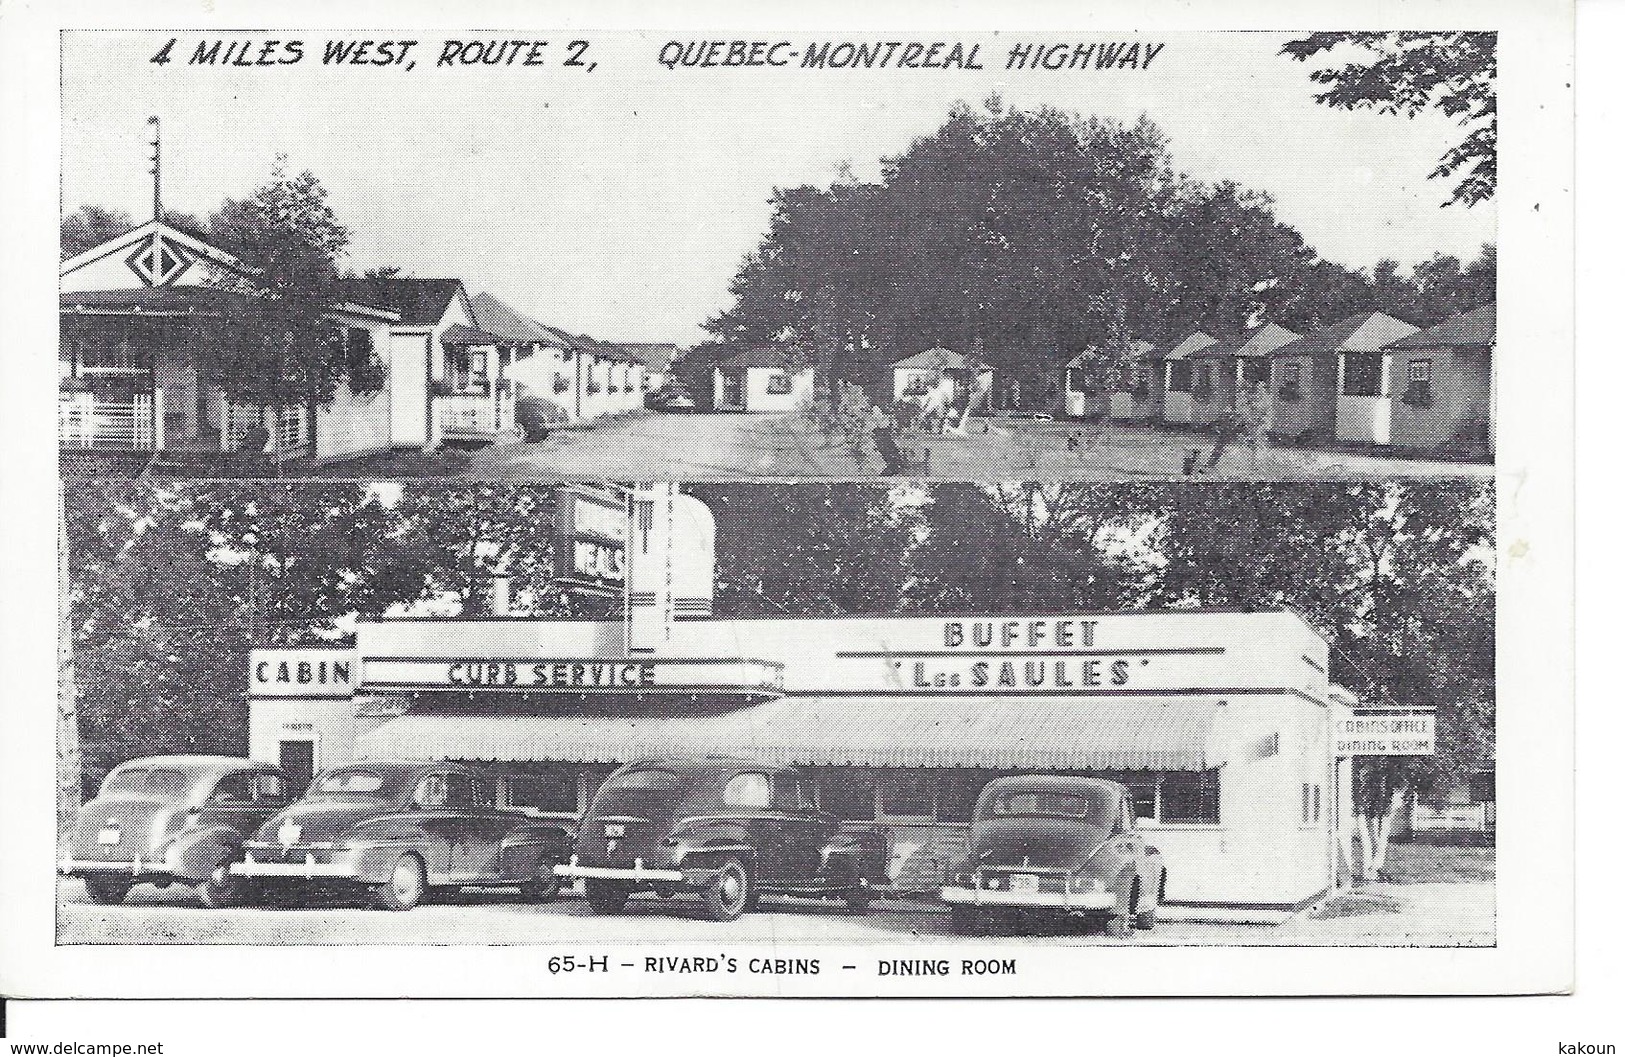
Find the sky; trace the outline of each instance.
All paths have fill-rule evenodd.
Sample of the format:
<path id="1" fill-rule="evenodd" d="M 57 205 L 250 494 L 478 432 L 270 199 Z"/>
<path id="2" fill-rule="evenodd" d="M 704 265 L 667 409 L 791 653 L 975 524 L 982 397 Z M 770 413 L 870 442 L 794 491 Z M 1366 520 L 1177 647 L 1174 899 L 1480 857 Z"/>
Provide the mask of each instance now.
<path id="1" fill-rule="evenodd" d="M 879 176 L 881 160 L 938 128 L 956 100 L 978 103 L 996 90 L 1015 108 L 1050 107 L 1133 120 L 1146 113 L 1166 132 L 1175 168 L 1203 181 L 1228 179 L 1275 196 L 1278 211 L 1324 258 L 1357 268 L 1391 257 L 1407 266 L 1441 251 L 1467 259 L 1496 237 L 1494 205 L 1440 208 L 1453 184 L 1426 175 L 1461 134 L 1453 119 L 1432 112 L 1413 118 L 1335 111 L 1314 103 L 1310 67 L 1277 55 L 1288 34 L 1188 33 L 1155 36 L 963 35 L 957 39 L 981 45 L 982 70 L 666 69 L 656 60 L 669 38 L 639 34 L 590 34 L 583 67 L 564 67 L 564 41 L 549 41 L 542 66 L 435 66 L 446 32 L 427 33 L 409 55 L 416 67 L 323 66 L 323 42 L 338 34 L 282 32 L 223 36 L 229 41 L 304 40 L 299 64 L 244 68 L 188 65 L 198 34 L 181 35 L 165 66 L 150 62 L 170 35 L 140 32 L 68 32 L 63 37 L 62 207 L 65 214 L 88 202 L 146 219 L 151 211 L 147 117 L 162 118 L 165 208 L 205 217 L 226 197 L 244 197 L 267 178 L 279 152 L 293 169 L 315 171 L 352 236 L 347 267 L 394 265 L 423 277 L 454 276 L 551 325 L 612 341 L 697 342 L 705 319 L 729 305 L 728 283 L 767 229 L 774 187 L 832 182 L 845 164 L 862 180 Z M 1110 42 L 1118 39 L 1166 45 L 1144 69 L 1006 70 L 1003 56 L 1016 43 Z M 824 35 L 784 34 L 798 51 Z M 467 40 L 521 35 L 468 33 Z"/>

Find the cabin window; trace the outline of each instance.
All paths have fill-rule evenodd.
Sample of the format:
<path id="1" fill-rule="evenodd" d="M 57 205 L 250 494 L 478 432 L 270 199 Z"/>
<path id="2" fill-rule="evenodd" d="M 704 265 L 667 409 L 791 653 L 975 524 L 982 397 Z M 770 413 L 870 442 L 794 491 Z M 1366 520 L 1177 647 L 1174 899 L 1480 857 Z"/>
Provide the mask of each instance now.
<path id="1" fill-rule="evenodd" d="M 1302 398 L 1301 380 L 1302 376 L 1302 365 L 1297 362 L 1286 362 L 1281 365 L 1281 380 L 1277 395 L 1283 401 L 1296 401 Z"/>
<path id="2" fill-rule="evenodd" d="M 1344 356 L 1343 396 L 1371 397 L 1382 395 L 1383 353 L 1351 353 Z"/>
<path id="3" fill-rule="evenodd" d="M 1067 372 L 1067 384 L 1068 392 L 1075 394 L 1082 394 L 1086 392 L 1085 383 L 1085 371 L 1080 367 L 1068 367 Z"/>
<path id="4" fill-rule="evenodd" d="M 792 391 L 791 380 L 787 372 L 783 371 L 775 371 L 768 375 L 766 386 L 766 393 L 770 395 L 787 395 Z"/>
<path id="5" fill-rule="evenodd" d="M 1242 380 L 1245 385 L 1250 386 L 1261 383 L 1267 384 L 1270 379 L 1270 361 L 1263 359 L 1246 359 L 1242 361 L 1241 372 Z"/>
<path id="6" fill-rule="evenodd" d="M 1183 393 L 1190 393 L 1192 377 L 1191 364 L 1186 361 L 1174 361 L 1169 364 L 1169 374 L 1168 387 L 1170 392 Z"/>
<path id="7" fill-rule="evenodd" d="M 1203 363 L 1195 366 L 1190 387 L 1190 391 L 1197 400 L 1204 400 L 1210 398 L 1213 393 L 1213 388 L 1212 364 Z"/>
<path id="8" fill-rule="evenodd" d="M 1409 360 L 1407 367 L 1407 385 L 1403 399 L 1406 404 L 1417 407 L 1430 407 L 1433 403 L 1431 360 L 1427 359 Z"/>
<path id="9" fill-rule="evenodd" d="M 1217 823 L 1219 819 L 1219 779 L 1217 770 L 1198 772 L 1170 772 L 1162 776 L 1159 785 L 1158 821 L 1166 823 Z"/>
<path id="10" fill-rule="evenodd" d="M 1474 774 L 1469 781 L 1469 793 L 1471 800 L 1478 803 L 1487 802 L 1492 802 L 1496 799 L 1495 790 L 1495 773 L 1491 771 Z"/>
<path id="11" fill-rule="evenodd" d="M 1136 818 L 1154 820 L 1157 816 L 1157 778 L 1133 776 L 1119 779 L 1127 788 L 1133 803 Z"/>
<path id="12" fill-rule="evenodd" d="M 771 782 L 765 773 L 747 772 L 735 776 L 728 781 L 723 792 L 723 802 L 726 806 L 767 809 L 771 803 Z"/>

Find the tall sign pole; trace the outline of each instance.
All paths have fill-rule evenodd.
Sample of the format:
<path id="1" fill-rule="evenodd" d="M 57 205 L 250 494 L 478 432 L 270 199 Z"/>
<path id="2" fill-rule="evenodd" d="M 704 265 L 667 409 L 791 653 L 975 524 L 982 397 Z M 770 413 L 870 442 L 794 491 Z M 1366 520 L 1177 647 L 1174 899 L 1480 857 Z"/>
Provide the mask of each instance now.
<path id="1" fill-rule="evenodd" d="M 152 152 L 150 173 L 153 179 L 152 193 L 153 197 L 153 219 L 162 223 L 163 217 L 161 201 L 161 128 L 158 116 L 149 116 L 147 123 L 152 127 Z"/>

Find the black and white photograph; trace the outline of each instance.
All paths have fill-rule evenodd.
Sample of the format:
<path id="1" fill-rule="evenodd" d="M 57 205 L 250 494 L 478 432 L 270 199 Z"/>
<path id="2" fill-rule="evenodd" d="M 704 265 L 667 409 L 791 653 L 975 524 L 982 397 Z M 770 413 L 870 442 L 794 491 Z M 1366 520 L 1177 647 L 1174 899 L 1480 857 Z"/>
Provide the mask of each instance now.
<path id="1" fill-rule="evenodd" d="M 1495 448 L 1497 94 L 1495 33 L 1188 33 L 1045 39 L 723 41 L 619 36 L 600 40 L 279 38 L 181 33 L 64 33 L 58 434 L 66 473 L 138 476 L 455 477 L 505 481 L 879 477 L 1017 480 L 1488 478 Z"/>
<path id="2" fill-rule="evenodd" d="M 9 699 L 0 745 L 0 1037 L 7 999 L 203 999 L 216 1049 L 345 1051 L 342 999 L 1083 998 L 1103 1000 L 1057 1048 L 1124 1048 L 1102 1024 L 1152 1040 L 1203 1024 L 1109 999 L 1566 995 L 1576 988 L 1576 824 L 1574 622 L 1574 2 L 1243 0 L 1204 12 L 1173 0 L 950 5 L 821 3 L 775 12 L 707 0 L 661 13 L 482 0 L 467 9 L 152 0 L 117 11 L 74 0 L 61 12 L 0 10 L 0 72 L 27 161 L 0 178 L 18 239 L 0 261 L 10 320 L 0 654 Z M 604 1004 L 542 1004 L 524 1044 L 577 1052 L 679 1043 L 691 1002 L 668 1002 L 638 1021 Z M 465 1028 L 496 1003 L 446 1002 L 443 1016 L 397 1016 L 402 1052 L 512 1047 Z M 1319 1010 L 1328 1055 L 1418 1042 L 1373 1006 L 1369 1016 Z M 701 1039 L 776 1052 L 799 1031 L 715 1019 Z M 842 1048 L 869 1033 L 833 1016 L 805 1041 Z M 1253 1010 L 1254 1042 L 1310 1043 Z M 1445 1015 L 1464 1052 L 1490 1019 Z"/>
<path id="3" fill-rule="evenodd" d="M 1496 808 L 1493 493 L 1479 481 L 1316 485 L 875 484 L 548 486 L 77 483 L 67 494 L 67 609 L 73 653 L 61 750 L 77 774 L 65 790 L 57 933 L 62 943 L 203 943 L 910 942 L 993 936 L 1018 944 L 1487 946 L 1495 943 Z"/>

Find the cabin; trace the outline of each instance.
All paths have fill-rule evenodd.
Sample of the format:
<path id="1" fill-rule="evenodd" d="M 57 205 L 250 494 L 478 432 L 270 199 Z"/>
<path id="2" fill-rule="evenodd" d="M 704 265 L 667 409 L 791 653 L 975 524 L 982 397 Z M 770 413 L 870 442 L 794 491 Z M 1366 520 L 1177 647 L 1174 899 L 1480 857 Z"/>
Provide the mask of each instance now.
<path id="1" fill-rule="evenodd" d="M 991 405 L 994 376 L 993 369 L 976 359 L 940 346 L 892 362 L 892 402 L 921 402 L 938 389 L 946 407 L 963 407 L 968 404 L 974 409 L 985 409 Z"/>
<path id="2" fill-rule="evenodd" d="M 1476 457 L 1493 456 L 1495 403 L 1494 354 L 1496 335 L 1496 306 L 1492 303 L 1462 313 L 1391 343 L 1386 349 L 1392 390 L 1399 395 L 1390 402 L 1391 421 L 1388 443 L 1401 449 Z"/>
<path id="3" fill-rule="evenodd" d="M 1416 332 L 1417 328 L 1383 312 L 1364 312 L 1316 329 L 1277 348 L 1271 358 L 1271 386 L 1274 396 L 1273 434 L 1285 438 L 1332 438 L 1335 434 L 1338 405 L 1339 364 L 1343 356 L 1378 353 L 1389 343 Z"/>
<path id="4" fill-rule="evenodd" d="M 1163 356 L 1163 400 L 1161 412 L 1162 422 L 1171 425 L 1191 425 L 1196 421 L 1195 408 L 1198 394 L 1194 391 L 1195 377 L 1191 358 L 1196 354 L 1217 344 L 1217 339 L 1203 331 L 1196 331 L 1173 345 Z M 1211 400 L 1211 380 L 1210 372 L 1201 393 Z"/>
<path id="5" fill-rule="evenodd" d="M 240 451 L 263 428 L 263 453 L 279 462 L 302 458 L 324 463 L 389 449 L 394 443 L 392 401 L 397 385 L 413 386 L 411 365 L 394 366 L 391 330 L 401 317 L 390 307 L 342 297 L 323 309 L 332 326 L 331 355 L 342 359 L 344 374 L 331 400 L 323 406 L 249 407 L 232 402 L 216 380 L 230 360 L 227 332 L 254 295 L 254 269 L 197 234 L 156 218 L 61 262 L 59 269 L 59 443 L 63 448 L 114 451 L 215 453 Z"/>
<path id="6" fill-rule="evenodd" d="M 762 348 L 742 351 L 722 361 L 713 368 L 713 408 L 718 411 L 749 412 L 786 412 L 794 410 L 812 390 L 813 371 L 810 367 L 793 372 L 785 355 L 776 349 Z"/>
<path id="7" fill-rule="evenodd" d="M 1268 324 L 1249 333 L 1208 345 L 1192 355 L 1192 424 L 1207 425 L 1223 420 L 1238 410 L 1240 396 L 1260 384 L 1269 386 L 1271 375 L 1271 357 L 1275 349 L 1300 337 L 1297 333 L 1274 324 Z"/>
<path id="8" fill-rule="evenodd" d="M 1146 421 L 1158 418 L 1161 413 L 1163 394 L 1162 358 L 1166 350 L 1144 340 L 1130 343 L 1129 359 L 1119 366 L 1109 398 L 1108 416 L 1118 421 Z"/>

